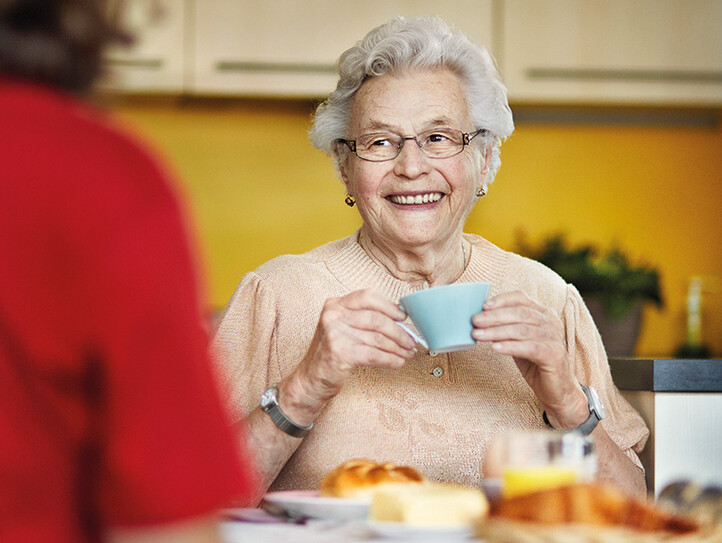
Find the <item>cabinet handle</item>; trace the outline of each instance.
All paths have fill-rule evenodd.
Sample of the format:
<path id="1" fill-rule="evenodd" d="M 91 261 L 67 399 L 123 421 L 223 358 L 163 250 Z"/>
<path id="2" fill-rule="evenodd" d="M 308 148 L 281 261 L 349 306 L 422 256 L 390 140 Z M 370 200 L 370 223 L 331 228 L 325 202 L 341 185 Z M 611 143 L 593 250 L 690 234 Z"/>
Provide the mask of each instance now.
<path id="1" fill-rule="evenodd" d="M 674 70 L 650 70 L 616 69 L 574 68 L 530 68 L 526 70 L 526 74 L 529 79 L 545 79 L 625 81 L 648 82 L 717 83 L 722 82 L 722 71 L 696 71 Z"/>
<path id="2" fill-rule="evenodd" d="M 113 66 L 137 68 L 151 70 L 161 70 L 166 62 L 162 59 L 117 59 L 109 58 L 111 59 L 105 59 L 106 64 Z"/>
<path id="3" fill-rule="evenodd" d="M 335 74 L 336 71 L 333 65 L 324 64 L 302 63 L 258 62 L 230 61 L 218 61 L 215 65 L 216 71 L 223 72 L 254 72 L 277 73 L 305 73 L 328 74 Z"/>

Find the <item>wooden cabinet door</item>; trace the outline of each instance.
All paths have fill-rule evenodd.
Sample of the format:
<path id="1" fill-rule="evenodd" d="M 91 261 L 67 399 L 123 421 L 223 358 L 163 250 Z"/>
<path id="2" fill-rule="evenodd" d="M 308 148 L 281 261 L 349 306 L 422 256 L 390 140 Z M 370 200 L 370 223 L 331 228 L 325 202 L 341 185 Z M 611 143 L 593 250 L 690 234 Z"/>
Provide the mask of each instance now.
<path id="1" fill-rule="evenodd" d="M 186 64 L 185 59 L 185 52 L 187 44 L 187 16 L 191 0 L 129 0 L 125 2 L 124 25 L 136 39 L 130 48 L 117 46 L 109 50 L 106 55 L 107 74 L 100 86 L 106 89 L 133 92 L 162 92 L 181 93 L 184 88 Z"/>
<path id="2" fill-rule="evenodd" d="M 322 97 L 335 88 L 336 78 L 334 63 L 339 55 L 358 41 L 370 30 L 398 15 L 421 15 L 438 14 L 461 29 L 472 39 L 490 47 L 492 27 L 491 12 L 492 0 L 448 0 L 444 2 L 424 0 L 366 0 L 362 2 L 342 2 L 327 0 L 290 0 L 269 2 L 265 0 L 195 0 L 196 31 L 193 63 L 192 90 L 201 94 L 229 94 L 301 97 Z"/>
<path id="3" fill-rule="evenodd" d="M 714 0 L 503 0 L 503 42 L 500 61 L 512 101 L 615 103 L 722 104 L 722 2 Z"/>

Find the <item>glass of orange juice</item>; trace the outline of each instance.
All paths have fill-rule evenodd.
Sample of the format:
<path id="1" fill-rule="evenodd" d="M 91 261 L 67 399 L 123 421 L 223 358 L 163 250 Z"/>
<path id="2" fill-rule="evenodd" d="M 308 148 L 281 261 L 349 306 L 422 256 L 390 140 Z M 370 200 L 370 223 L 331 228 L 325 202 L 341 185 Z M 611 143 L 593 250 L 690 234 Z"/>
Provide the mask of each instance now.
<path id="1" fill-rule="evenodd" d="M 507 433 L 500 437 L 501 441 L 499 453 L 501 462 L 502 496 L 509 497 L 544 490 L 588 480 L 593 478 L 596 467 L 596 460 L 593 443 L 591 439 L 576 433 L 564 433 L 549 431 L 537 431 L 521 432 Z"/>

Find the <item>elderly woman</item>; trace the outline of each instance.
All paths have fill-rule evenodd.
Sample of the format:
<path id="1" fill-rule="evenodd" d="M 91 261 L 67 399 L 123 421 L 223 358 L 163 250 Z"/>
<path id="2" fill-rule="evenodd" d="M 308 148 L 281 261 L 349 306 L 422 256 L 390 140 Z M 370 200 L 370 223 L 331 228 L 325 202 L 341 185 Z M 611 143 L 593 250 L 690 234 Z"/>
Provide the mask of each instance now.
<path id="1" fill-rule="evenodd" d="M 493 436 L 508 429 L 579 428 L 595 437 L 599 461 L 598 476 L 638 493 L 644 493 L 643 471 L 637 455 L 649 434 L 638 414 L 623 399 L 613 385 L 601 338 L 577 290 L 543 265 L 504 251 L 479 236 L 462 233 L 466 216 L 484 195 L 500 165 L 499 145 L 514 129 L 504 87 L 487 52 L 436 19 L 396 19 L 376 29 L 340 57 L 338 87 L 318 109 L 310 136 L 315 146 L 333 156 L 347 191 L 346 203 L 357 208 L 364 222 L 358 232 L 303 254 L 277 257 L 244 277 L 228 305 L 213 341 L 235 418 L 245 417 L 266 485 L 274 489 L 316 488 L 324 474 L 354 456 L 412 465 L 432 479 L 478 486 L 484 476 L 483 460 Z M 433 357 L 396 324 L 407 317 L 397 304 L 400 297 L 420 289 L 458 282 L 490 282 L 492 292 L 483 312 L 473 317 L 475 347 Z"/>

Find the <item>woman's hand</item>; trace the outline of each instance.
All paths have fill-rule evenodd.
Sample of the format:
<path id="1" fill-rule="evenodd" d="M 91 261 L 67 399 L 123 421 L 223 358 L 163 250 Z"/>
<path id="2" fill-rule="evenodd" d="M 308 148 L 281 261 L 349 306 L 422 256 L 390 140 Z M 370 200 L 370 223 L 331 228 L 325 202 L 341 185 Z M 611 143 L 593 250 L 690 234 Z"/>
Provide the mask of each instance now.
<path id="1" fill-rule="evenodd" d="M 396 323 L 407 317 L 397 305 L 370 290 L 360 290 L 339 298 L 331 298 L 325 302 L 308 351 L 295 370 L 278 383 L 278 402 L 285 415 L 299 426 L 309 426 L 329 400 L 338 393 L 354 368 L 361 366 L 399 368 L 415 353 L 415 341 Z M 257 465 L 264 492 L 276 478 L 302 440 L 283 433 L 259 406 L 245 420 L 250 449 L 256 452 Z"/>
<path id="2" fill-rule="evenodd" d="M 396 322 L 406 319 L 406 315 L 397 305 L 371 290 L 360 290 L 339 298 L 330 298 L 324 304 L 315 333 L 307 353 L 291 377 L 296 397 L 303 396 L 309 410 L 320 410 L 324 403 L 337 394 L 355 367 L 364 366 L 398 368 L 414 355 L 416 343 Z"/>
<path id="3" fill-rule="evenodd" d="M 512 356 L 520 372 L 544 407 L 551 424 L 558 429 L 574 428 L 588 418 L 588 403 L 571 368 L 566 346 L 565 330 L 560 319 L 548 309 L 531 300 L 524 294 L 518 291 L 498 295 L 486 302 L 483 312 L 472 317 L 473 326 L 472 337 L 478 341 L 492 342 L 492 348 L 498 353 Z"/>

